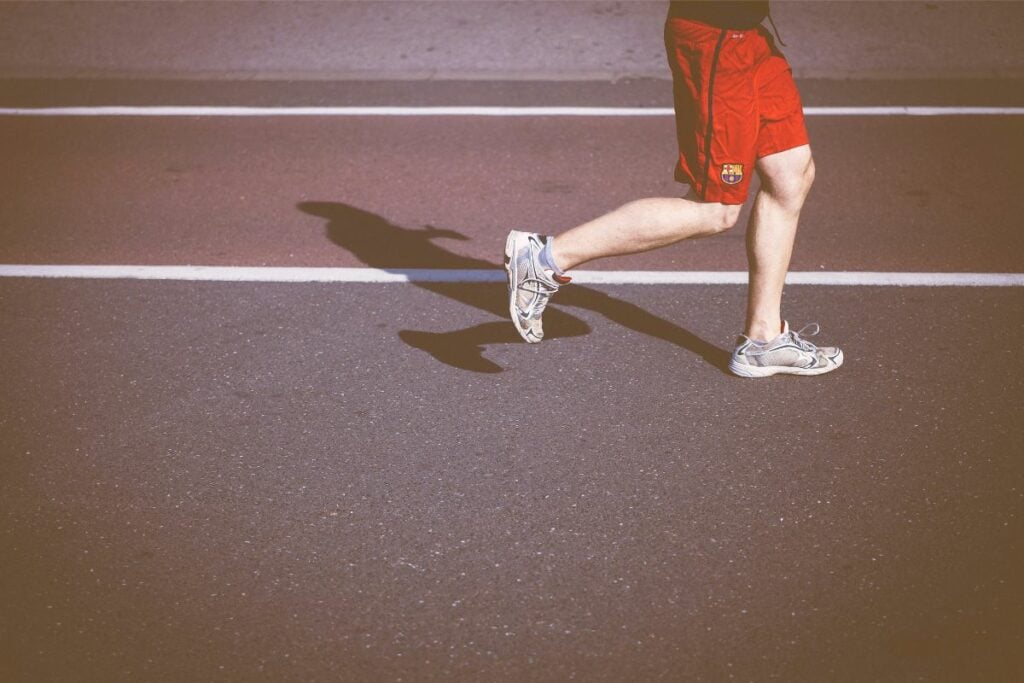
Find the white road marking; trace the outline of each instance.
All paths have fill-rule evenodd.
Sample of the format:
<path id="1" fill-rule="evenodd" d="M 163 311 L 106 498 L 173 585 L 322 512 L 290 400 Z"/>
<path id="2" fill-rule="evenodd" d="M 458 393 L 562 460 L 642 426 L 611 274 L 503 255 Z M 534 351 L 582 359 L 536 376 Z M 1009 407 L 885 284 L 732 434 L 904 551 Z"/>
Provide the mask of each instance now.
<path id="1" fill-rule="evenodd" d="M 0 116 L 87 116 L 166 117 L 271 117 L 294 116 L 361 117 L 468 116 L 487 117 L 663 117 L 674 115 L 671 107 L 629 107 L 531 106 L 517 107 L 489 106 L 328 106 L 302 107 L 188 106 L 80 106 L 74 107 L 0 108 Z M 1024 116 L 1024 107 L 895 106 L 859 107 L 805 107 L 804 112 L 809 116 Z"/>
<path id="2" fill-rule="evenodd" d="M 504 283 L 505 277 L 503 270 L 398 269 L 307 267 L 164 266 L 122 265 L 12 265 L 0 265 L 0 277 L 23 278 L 132 279 L 227 282 L 336 283 Z M 929 273 L 925 272 L 806 271 L 789 273 L 787 283 L 793 285 L 964 287 L 1024 287 L 1024 273 Z M 747 273 L 743 271 L 596 271 L 580 270 L 572 273 L 574 283 L 582 284 L 721 285 L 741 285 L 747 283 Z"/>

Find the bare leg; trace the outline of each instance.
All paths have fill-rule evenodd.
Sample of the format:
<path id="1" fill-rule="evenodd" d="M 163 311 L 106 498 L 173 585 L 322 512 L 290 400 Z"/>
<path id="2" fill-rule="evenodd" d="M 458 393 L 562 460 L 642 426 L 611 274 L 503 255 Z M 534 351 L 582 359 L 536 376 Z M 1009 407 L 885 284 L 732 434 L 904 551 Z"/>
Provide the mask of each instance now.
<path id="1" fill-rule="evenodd" d="M 800 212 L 814 179 L 814 166 L 809 145 L 805 145 L 759 159 L 757 166 L 762 186 L 755 199 L 747 234 L 747 250 L 749 265 L 748 306 L 744 333 L 751 339 L 770 340 L 778 336 L 782 329 L 781 310 L 782 291 L 792 252 Z"/>
<path id="2" fill-rule="evenodd" d="M 557 264 L 565 271 L 597 258 L 635 253 L 662 247 L 692 237 L 714 234 L 730 227 L 736 222 L 741 207 L 714 203 L 703 203 L 680 198 L 645 198 L 628 203 L 602 216 L 567 231 L 555 237 L 552 246 L 552 253 Z"/>

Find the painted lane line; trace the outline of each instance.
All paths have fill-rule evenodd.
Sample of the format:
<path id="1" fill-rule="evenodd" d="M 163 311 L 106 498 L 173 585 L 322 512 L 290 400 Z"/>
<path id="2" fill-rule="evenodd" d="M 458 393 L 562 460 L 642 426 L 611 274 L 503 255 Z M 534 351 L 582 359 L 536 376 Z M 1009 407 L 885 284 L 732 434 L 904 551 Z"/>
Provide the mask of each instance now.
<path id="1" fill-rule="evenodd" d="M 527 107 L 478 106 L 373 106 L 331 107 L 325 106 L 303 107 L 185 106 L 96 106 L 81 107 L 0 108 L 0 116 L 91 116 L 186 117 L 198 116 L 213 117 L 273 117 L 296 116 L 359 117 L 469 116 L 484 117 L 664 117 L 673 115 L 673 109 L 665 107 L 556 107 L 547 106 Z M 891 106 L 871 107 L 805 107 L 804 114 L 809 116 L 1024 116 L 1024 107 Z"/>
<path id="2" fill-rule="evenodd" d="M 305 267 L 165 266 L 121 265 L 12 265 L 0 265 L 0 277 L 23 278 L 127 279 L 226 282 L 343 283 L 504 283 L 505 277 L 503 270 L 399 269 Z M 928 273 L 922 272 L 807 271 L 788 273 L 787 284 L 796 285 L 967 287 L 1024 287 L 1024 273 Z M 747 281 L 746 271 L 595 271 L 581 270 L 573 272 L 573 281 L 582 284 L 744 285 Z"/>
<path id="3" fill-rule="evenodd" d="M 504 282 L 504 272 L 500 270 L 395 269 L 314 267 L 181 266 L 101 265 L 0 265 L 0 277 L 168 280 L 225 282 L 271 282 L 296 283 L 337 282 L 341 283 L 476 282 Z"/>
<path id="4" fill-rule="evenodd" d="M 963 107 L 941 106 L 882 106 L 878 107 L 804 107 L 804 115 L 817 116 L 974 116 L 1015 116 L 1024 115 L 1024 107 Z"/>
<path id="5" fill-rule="evenodd" d="M 942 286 L 965 287 L 1024 287 L 1024 273 L 944 273 L 910 272 L 836 271 L 795 271 L 787 274 L 786 283 L 790 285 L 843 286 Z M 748 275 L 745 271 L 574 271 L 573 282 L 586 284 L 747 284 Z"/>

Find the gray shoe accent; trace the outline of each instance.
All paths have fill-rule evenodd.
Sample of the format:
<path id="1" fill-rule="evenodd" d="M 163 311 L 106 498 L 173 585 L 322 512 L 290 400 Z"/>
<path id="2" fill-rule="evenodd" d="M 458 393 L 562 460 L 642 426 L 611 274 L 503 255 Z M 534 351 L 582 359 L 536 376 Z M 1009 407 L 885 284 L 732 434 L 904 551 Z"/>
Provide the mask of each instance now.
<path id="1" fill-rule="evenodd" d="M 744 377 L 764 377 L 777 374 L 814 375 L 824 374 L 836 369 L 842 365 L 844 360 L 842 350 L 834 347 L 819 347 L 802 337 L 816 335 L 821 330 L 817 323 L 808 324 L 798 332 L 791 331 L 785 322 L 783 333 L 771 341 L 761 342 L 744 337 L 740 338 L 730 361 L 729 368 L 732 373 Z"/>
<path id="2" fill-rule="evenodd" d="M 529 343 L 537 343 L 543 339 L 542 314 L 551 296 L 558 291 L 560 284 L 554 280 L 552 273 L 540 264 L 539 256 L 545 245 L 543 238 L 537 234 L 511 230 L 507 238 L 505 248 L 505 267 L 508 283 L 510 317 L 521 337 Z"/>

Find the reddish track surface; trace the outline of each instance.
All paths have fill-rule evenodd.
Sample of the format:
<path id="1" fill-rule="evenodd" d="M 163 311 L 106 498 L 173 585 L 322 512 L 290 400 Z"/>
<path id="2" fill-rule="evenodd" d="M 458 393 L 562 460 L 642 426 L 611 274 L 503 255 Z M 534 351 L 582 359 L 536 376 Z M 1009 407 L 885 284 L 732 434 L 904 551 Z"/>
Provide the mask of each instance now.
<path id="1" fill-rule="evenodd" d="M 366 240 L 387 224 L 415 231 L 428 224 L 458 233 L 436 243 L 464 257 L 497 265 L 506 229 L 560 230 L 640 196 L 672 196 L 680 191 L 670 177 L 674 146 L 671 119 L 484 119 L 462 118 L 375 119 L 29 119 L 3 119 L 0 136 L 7 160 L 0 173 L 8 198 L 0 208 L 0 262 L 456 267 L 435 251 L 385 249 L 383 254 L 361 254 L 325 240 L 327 218 L 336 234 L 359 231 Z M 1024 161 L 1009 141 L 1019 139 L 1024 124 L 1015 117 L 946 117 L 942 118 L 832 117 L 811 120 L 811 131 L 820 173 L 805 213 L 793 269 L 1024 272 L 1024 239 L 1019 228 L 1024 202 L 1015 184 L 1024 174 Z M 594 269 L 745 270 L 742 229 L 717 239 L 694 242 L 650 254 L 593 264 Z M 320 216 L 298 209 L 300 202 L 344 204 L 376 216 L 361 224 L 358 211 Z"/>

